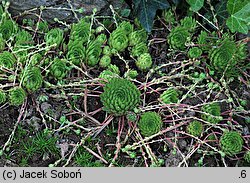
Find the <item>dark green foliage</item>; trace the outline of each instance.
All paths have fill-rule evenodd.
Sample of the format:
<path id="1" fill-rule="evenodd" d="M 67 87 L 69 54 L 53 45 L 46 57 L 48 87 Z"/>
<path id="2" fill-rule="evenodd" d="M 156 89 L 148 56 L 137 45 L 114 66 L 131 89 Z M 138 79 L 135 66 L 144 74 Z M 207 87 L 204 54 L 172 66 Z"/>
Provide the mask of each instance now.
<path id="1" fill-rule="evenodd" d="M 105 86 L 104 88 L 104 92 L 100 95 L 101 99 L 102 102 L 104 106 L 103 110 L 107 111 L 107 112 L 115 115 L 116 116 L 120 116 L 125 114 L 129 111 L 133 110 L 138 104 L 140 101 L 140 92 L 135 85 L 131 82 L 125 79 L 116 78 L 112 78 Z"/>
<path id="2" fill-rule="evenodd" d="M 227 77 L 237 76 L 239 74 L 237 70 L 237 64 L 239 67 L 241 61 L 246 58 L 246 49 L 244 45 L 240 44 L 241 45 L 236 45 L 236 43 L 228 38 L 223 39 L 225 40 L 219 41 L 219 42 L 216 47 L 212 49 L 209 53 L 210 62 L 209 67 L 210 65 L 211 69 L 215 70 L 218 76 L 222 76 L 223 74 Z"/>
<path id="3" fill-rule="evenodd" d="M 146 71 L 150 69 L 152 65 L 152 58 L 150 54 L 148 53 L 142 53 L 144 54 L 140 55 L 136 62 L 136 66 L 137 66 L 139 70 L 144 71 Z"/>
<path id="4" fill-rule="evenodd" d="M 145 30 L 141 29 L 141 30 L 134 31 L 129 34 L 129 44 L 130 46 L 134 46 L 139 44 L 142 43 L 146 43 L 147 39 L 148 35 L 147 37 L 147 32 Z"/>
<path id="5" fill-rule="evenodd" d="M 13 69 L 15 62 L 16 64 L 16 59 L 13 54 L 7 51 L 3 51 L 5 52 L 0 53 L 0 66 L 1 66 L 5 67 L 9 69 Z"/>
<path id="6" fill-rule="evenodd" d="M 209 113 L 207 114 L 202 114 L 201 117 L 202 119 L 211 123 L 217 124 L 216 123 L 220 122 L 222 117 L 219 115 L 221 115 L 221 111 L 220 106 L 218 103 L 210 103 L 212 104 L 207 104 L 202 107 L 202 111 L 206 113 Z"/>
<path id="7" fill-rule="evenodd" d="M 187 41 L 190 35 L 188 31 L 185 27 L 181 27 L 179 26 L 174 28 L 173 28 L 167 38 L 168 40 L 168 44 L 171 46 L 169 47 L 173 49 L 177 49 L 184 50 L 185 48 L 185 44 Z"/>
<path id="8" fill-rule="evenodd" d="M 12 88 L 9 92 L 9 96 L 8 94 L 10 104 L 13 105 L 18 106 L 22 104 L 23 104 L 24 100 L 25 102 L 26 97 L 26 93 L 23 89 L 19 87 L 14 87 L 16 88 Z"/>
<path id="9" fill-rule="evenodd" d="M 118 29 L 122 29 L 126 35 L 128 35 L 132 32 L 133 32 L 134 27 L 133 26 L 130 22 L 126 21 L 124 21 L 120 23 L 118 27 L 120 28 Z"/>
<path id="10" fill-rule="evenodd" d="M 228 155 L 234 155 L 240 152 L 241 152 L 243 145 L 243 140 L 241 136 L 238 132 L 234 131 L 228 131 L 230 132 L 226 132 L 221 136 L 220 141 L 220 146 L 223 152 Z"/>
<path id="11" fill-rule="evenodd" d="M 170 7 L 170 4 L 165 0 L 149 0 L 151 1 L 143 0 L 133 0 L 134 4 L 134 11 L 136 15 L 139 19 L 142 25 L 145 29 L 146 31 L 150 32 L 152 28 L 153 24 L 153 21 L 157 10 L 160 9 L 166 9 Z"/>
<path id="12" fill-rule="evenodd" d="M 173 103 L 177 103 L 178 101 L 178 94 L 176 90 L 172 88 L 169 88 L 160 95 L 160 99 L 163 103 L 168 104 Z"/>
<path id="13" fill-rule="evenodd" d="M 202 50 L 201 49 L 197 47 L 194 47 L 189 49 L 188 54 L 189 58 L 197 58 L 201 56 L 202 54 Z"/>
<path id="14" fill-rule="evenodd" d="M 141 117 L 138 123 L 138 127 L 142 135 L 146 136 L 147 137 L 155 134 L 159 132 L 163 124 L 161 119 L 160 115 L 155 112 L 145 112 Z"/>
<path id="15" fill-rule="evenodd" d="M 48 32 L 46 33 L 45 37 L 45 41 L 48 46 L 50 46 L 56 44 L 55 47 L 59 47 L 60 45 L 63 41 L 63 30 L 62 30 L 59 28 L 56 28 L 52 29 Z"/>
<path id="16" fill-rule="evenodd" d="M 29 67 L 24 71 L 23 75 L 23 79 L 22 84 L 28 91 L 33 92 L 39 89 L 42 85 L 43 81 L 43 77 L 42 77 L 40 69 L 37 67 Z"/>
<path id="17" fill-rule="evenodd" d="M 32 37 L 32 35 L 28 32 L 24 30 L 22 30 L 18 32 L 15 38 L 15 46 L 29 46 L 33 44 L 34 43 Z"/>
<path id="18" fill-rule="evenodd" d="M 0 90 L 0 105 L 6 102 L 6 95 L 4 91 Z"/>
<path id="19" fill-rule="evenodd" d="M 56 58 L 53 61 L 53 62 L 50 67 L 50 72 L 55 78 L 59 80 L 64 78 L 67 74 L 68 70 L 68 68 L 66 64 L 66 61 L 62 59 Z"/>
<path id="20" fill-rule="evenodd" d="M 196 21 L 196 20 L 191 17 L 185 17 L 185 18 L 180 20 L 181 27 L 185 28 L 190 32 L 194 31 L 197 26 Z"/>
<path id="21" fill-rule="evenodd" d="M 194 136 L 198 137 L 202 134 L 203 130 L 203 126 L 201 122 L 197 121 L 192 121 L 187 127 L 187 133 L 188 133 Z"/>
<path id="22" fill-rule="evenodd" d="M 70 39 L 74 41 L 79 40 L 77 41 L 81 41 L 84 44 L 88 42 L 90 35 L 91 31 L 90 33 L 90 24 L 83 19 L 78 22 L 79 23 L 73 24 L 70 34 Z"/>

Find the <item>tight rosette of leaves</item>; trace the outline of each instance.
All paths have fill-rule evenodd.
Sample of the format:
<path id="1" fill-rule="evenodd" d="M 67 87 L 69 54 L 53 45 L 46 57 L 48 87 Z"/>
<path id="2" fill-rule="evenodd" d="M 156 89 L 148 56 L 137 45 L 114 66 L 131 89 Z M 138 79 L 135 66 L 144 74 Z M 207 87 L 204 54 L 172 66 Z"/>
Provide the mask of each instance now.
<path id="1" fill-rule="evenodd" d="M 125 115 L 127 112 L 132 110 L 139 104 L 140 100 L 140 92 L 136 86 L 131 82 L 129 80 L 118 78 L 112 78 L 104 87 L 104 92 L 100 95 L 102 103 L 103 103 L 104 107 L 103 109 L 107 112 L 117 116 Z"/>
<path id="2" fill-rule="evenodd" d="M 237 68 L 236 65 L 241 65 L 241 63 L 240 62 L 246 58 L 246 52 L 244 44 L 241 44 L 237 46 L 234 41 L 232 41 L 228 38 L 225 39 L 219 42 L 219 44 L 209 52 L 210 64 L 211 65 L 209 65 L 211 69 L 215 70 L 218 76 L 222 76 L 223 74 L 227 77 L 237 76 L 239 73 L 236 68 Z"/>
<path id="3" fill-rule="evenodd" d="M 90 30 L 90 23 L 87 22 L 83 19 L 81 19 L 78 23 L 74 24 L 73 24 L 70 34 L 70 39 L 76 41 L 74 40 L 78 40 L 80 41 L 84 44 L 88 42 L 89 37 L 91 33 Z"/>
<path id="4" fill-rule="evenodd" d="M 6 102 L 6 95 L 4 91 L 0 90 L 0 104 L 2 104 Z"/>
<path id="5" fill-rule="evenodd" d="M 152 65 L 152 58 L 150 54 L 149 53 L 145 53 L 141 55 L 140 55 L 136 62 L 136 66 L 137 66 L 139 70 L 144 71 L 146 71 L 150 69 Z"/>
<path id="6" fill-rule="evenodd" d="M 100 56 L 102 52 L 102 47 L 101 49 L 102 44 L 98 41 L 97 40 L 90 42 L 86 50 L 86 56 L 85 60 L 87 65 L 92 67 L 93 66 L 97 65 L 100 59 Z"/>
<path id="7" fill-rule="evenodd" d="M 22 30 L 18 32 L 15 38 L 15 46 L 28 46 L 33 45 L 34 42 L 33 41 L 32 35 L 28 32 L 24 30 Z"/>
<path id="8" fill-rule="evenodd" d="M 191 58 L 197 58 L 201 56 L 202 54 L 202 50 L 201 49 L 197 47 L 192 47 L 194 48 L 190 48 L 188 52 L 188 57 Z"/>
<path id="9" fill-rule="evenodd" d="M 12 35 L 16 33 L 17 29 L 17 27 L 13 21 L 9 19 L 5 19 L 7 20 L 2 20 L 1 24 L 0 25 L 0 33 L 5 40 L 8 40 Z"/>
<path id="10" fill-rule="evenodd" d="M 131 51 L 131 55 L 134 57 L 138 57 L 143 54 L 146 53 L 148 53 L 148 48 L 146 44 L 146 43 L 141 42 L 141 43 L 138 44 L 133 47 Z"/>
<path id="11" fill-rule="evenodd" d="M 111 57 L 107 55 L 103 55 L 102 58 L 101 58 L 99 63 L 100 67 L 104 68 L 108 67 L 111 63 Z"/>
<path id="12" fill-rule="evenodd" d="M 207 104 L 202 107 L 201 110 L 206 113 L 209 113 L 207 114 L 202 114 L 201 117 L 202 119 L 211 123 L 217 124 L 216 123 L 220 122 L 222 117 L 220 116 L 221 114 L 221 109 L 219 104 L 217 103 L 210 103 L 212 104 Z"/>
<path id="13" fill-rule="evenodd" d="M 250 150 L 249 150 L 245 153 L 244 158 L 244 160 L 248 163 L 250 163 Z"/>
<path id="14" fill-rule="evenodd" d="M 203 126 L 201 122 L 197 121 L 192 121 L 187 127 L 187 132 L 192 135 L 196 137 L 198 137 L 202 134 L 203 130 Z"/>
<path id="15" fill-rule="evenodd" d="M 48 32 L 46 33 L 45 37 L 45 41 L 48 46 L 50 46 L 56 44 L 55 48 L 56 47 L 59 47 L 63 40 L 63 30 L 62 30 L 59 28 L 56 28 L 52 29 Z"/>
<path id="16" fill-rule="evenodd" d="M 170 48 L 175 49 L 185 50 L 185 44 L 187 41 L 190 35 L 190 34 L 186 28 L 184 27 L 179 26 L 174 28 L 173 28 L 167 38 L 168 39 L 168 43 L 170 46 Z"/>
<path id="17" fill-rule="evenodd" d="M 78 43 L 80 44 L 74 44 L 76 45 L 72 44 L 68 45 L 68 51 L 66 57 L 66 58 L 74 64 L 76 65 L 80 65 L 80 64 L 85 58 L 85 48 L 82 44 Z"/>
<path id="18" fill-rule="evenodd" d="M 153 135 L 159 132 L 163 124 L 161 119 L 160 115 L 155 112 L 145 112 L 141 117 L 138 123 L 138 127 L 142 135 L 144 135 L 146 137 Z"/>
<path id="19" fill-rule="evenodd" d="M 129 34 L 129 44 L 130 46 L 134 46 L 141 43 L 146 43 L 147 39 L 147 32 L 145 30 L 141 29 L 141 30 L 134 31 Z"/>
<path id="20" fill-rule="evenodd" d="M 66 61 L 62 59 L 56 58 L 55 58 L 49 69 L 50 69 L 50 71 L 51 75 L 52 75 L 58 80 L 62 79 L 67 75 L 68 69 L 66 63 Z"/>
<path id="21" fill-rule="evenodd" d="M 5 67 L 9 69 L 13 69 L 14 67 L 14 65 L 17 61 L 14 55 L 11 53 L 7 51 L 5 51 L 1 53 L 0 56 L 0 66 L 1 66 Z"/>
<path id="22" fill-rule="evenodd" d="M 118 29 L 122 29 L 126 35 L 129 35 L 132 31 L 133 33 L 133 29 L 134 29 L 132 24 L 131 23 L 127 21 L 124 21 L 120 23 L 118 27 L 120 28 Z"/>
<path id="23" fill-rule="evenodd" d="M 105 70 L 100 73 L 98 78 L 99 78 L 103 81 L 100 81 L 100 83 L 105 84 L 107 82 L 111 81 L 113 77 L 114 78 L 118 78 L 119 76 L 119 75 L 109 70 Z"/>
<path id="24" fill-rule="evenodd" d="M 37 67 L 30 67 L 22 74 L 24 74 L 23 77 L 23 82 L 22 84 L 28 91 L 33 92 L 37 90 L 42 86 L 43 80 L 40 69 Z"/>
<path id="25" fill-rule="evenodd" d="M 160 95 L 160 99 L 163 103 L 168 104 L 173 103 L 177 103 L 179 99 L 178 98 L 178 94 L 176 90 L 172 88 L 169 88 Z"/>
<path id="26" fill-rule="evenodd" d="M 12 88 L 9 92 L 9 96 L 8 94 L 10 104 L 15 106 L 19 106 L 19 105 L 23 104 L 23 101 L 24 103 L 26 97 L 26 93 L 23 89 L 19 87 L 14 87 L 16 88 Z"/>
<path id="27" fill-rule="evenodd" d="M 110 44 L 111 49 L 115 49 L 118 52 L 124 51 L 128 46 L 128 38 L 124 30 L 118 27 L 117 29 L 113 31 L 110 35 L 109 42 L 109 46 Z"/>
<path id="28" fill-rule="evenodd" d="M 243 145 L 243 140 L 241 136 L 238 132 L 234 131 L 228 131 L 230 132 L 226 132 L 221 136 L 220 141 L 220 146 L 223 152 L 228 155 L 234 155 L 240 152 L 241 152 Z"/>

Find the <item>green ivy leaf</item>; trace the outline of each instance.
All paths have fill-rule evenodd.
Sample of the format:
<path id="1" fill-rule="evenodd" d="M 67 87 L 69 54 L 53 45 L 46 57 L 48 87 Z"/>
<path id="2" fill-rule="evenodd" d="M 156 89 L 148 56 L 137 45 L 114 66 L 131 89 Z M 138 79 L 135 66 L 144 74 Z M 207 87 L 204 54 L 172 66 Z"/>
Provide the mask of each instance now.
<path id="1" fill-rule="evenodd" d="M 189 5 L 190 5 L 190 9 L 195 12 L 199 11 L 203 6 L 204 4 L 204 0 L 186 0 Z"/>
<path id="2" fill-rule="evenodd" d="M 134 0 L 134 11 L 137 17 L 139 18 L 140 22 L 147 32 L 150 32 L 152 29 L 153 21 L 157 10 L 160 9 L 166 9 L 170 7 L 170 4 L 165 0 Z"/>
<path id="3" fill-rule="evenodd" d="M 227 9 L 228 11 L 231 15 L 227 20 L 226 24 L 232 32 L 240 32 L 246 34 L 247 34 L 249 29 L 250 23 L 250 10 L 249 12 L 250 6 L 250 2 L 248 2 L 248 0 L 241 1 L 243 0 L 229 0 L 227 4 Z"/>

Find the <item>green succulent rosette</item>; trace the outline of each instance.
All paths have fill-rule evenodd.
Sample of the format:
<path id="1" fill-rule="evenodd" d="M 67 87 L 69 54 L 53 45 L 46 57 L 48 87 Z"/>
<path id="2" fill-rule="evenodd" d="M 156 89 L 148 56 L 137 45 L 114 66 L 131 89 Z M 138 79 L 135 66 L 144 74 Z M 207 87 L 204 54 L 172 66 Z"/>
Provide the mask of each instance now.
<path id="1" fill-rule="evenodd" d="M 3 19 L 0 25 L 0 34 L 2 35 L 3 39 L 7 40 L 13 35 L 17 32 L 17 27 L 15 23 L 11 20 L 9 19 L 5 19 L 4 21 Z"/>
<path id="2" fill-rule="evenodd" d="M 91 32 L 90 27 L 90 23 L 87 22 L 83 19 L 81 19 L 78 23 L 74 24 L 73 24 L 70 34 L 70 39 L 73 40 L 81 40 L 83 43 L 84 44 L 88 42 Z"/>
<path id="3" fill-rule="evenodd" d="M 85 58 L 85 46 L 84 48 L 82 44 L 78 44 L 76 45 L 72 45 L 68 47 L 68 51 L 66 57 L 69 61 L 76 65 L 80 65 L 80 64 Z"/>
<path id="4" fill-rule="evenodd" d="M 6 95 L 4 91 L 0 90 L 0 105 L 6 102 Z"/>
<path id="5" fill-rule="evenodd" d="M 24 50 L 23 47 L 20 46 L 14 47 L 13 51 L 19 63 L 20 61 L 23 65 L 24 64 L 28 61 L 28 52 L 25 48 Z"/>
<path id="6" fill-rule="evenodd" d="M 142 135 L 144 135 L 146 137 L 151 136 L 159 132 L 161 129 L 163 125 L 163 123 L 159 114 L 155 112 L 145 112 L 141 117 L 138 123 L 138 127 Z"/>
<path id="7" fill-rule="evenodd" d="M 37 67 L 28 67 L 25 71 L 24 69 L 23 76 L 22 85 L 30 92 L 34 92 L 39 89 L 42 85 L 43 81 L 43 77 L 42 77 L 40 69 Z"/>
<path id="8" fill-rule="evenodd" d="M 150 69 L 152 65 L 152 58 L 150 54 L 149 53 L 145 53 L 141 55 L 140 55 L 136 62 L 136 65 L 138 69 L 142 71 L 146 71 Z"/>
<path id="9" fill-rule="evenodd" d="M 201 122 L 197 121 L 192 121 L 187 127 L 187 133 L 188 133 L 196 137 L 202 136 L 201 135 L 203 131 L 203 124 Z"/>
<path id="10" fill-rule="evenodd" d="M 112 78 L 104 87 L 104 91 L 100 96 L 102 102 L 104 107 L 103 110 L 104 110 L 109 113 L 114 115 L 117 116 L 125 115 L 127 112 L 132 110 L 139 104 L 140 100 L 140 92 L 134 84 L 128 80 L 119 78 Z"/>
<path id="11" fill-rule="evenodd" d="M 141 43 L 138 44 L 133 47 L 132 46 L 131 55 L 134 57 L 138 57 L 143 54 L 146 53 L 148 53 L 148 48 L 146 44 L 146 43 L 141 42 Z"/>
<path id="12" fill-rule="evenodd" d="M 134 79 L 138 76 L 138 72 L 135 70 L 129 70 L 126 75 L 127 75 L 129 78 Z"/>
<path id="13" fill-rule="evenodd" d="M 106 55 L 111 56 L 112 55 L 111 50 L 109 46 L 104 46 L 103 49 L 103 54 Z"/>
<path id="14" fill-rule="evenodd" d="M 107 36 L 105 34 L 101 34 L 97 36 L 96 41 L 98 41 L 102 44 L 104 44 L 107 40 Z"/>
<path id="15" fill-rule="evenodd" d="M 104 68 L 108 67 L 111 63 L 111 57 L 107 55 L 103 55 L 99 62 L 99 65 Z"/>
<path id="16" fill-rule="evenodd" d="M 47 33 L 49 30 L 48 24 L 47 21 L 41 21 L 37 23 L 38 25 L 37 26 L 39 31 L 43 33 Z"/>
<path id="17" fill-rule="evenodd" d="M 86 51 L 86 58 L 85 60 L 87 65 L 92 67 L 98 64 L 100 57 L 100 56 L 102 52 L 101 44 L 100 42 L 95 40 L 95 41 L 90 42 L 90 43 L 87 48 Z"/>
<path id="18" fill-rule="evenodd" d="M 192 47 L 194 48 L 190 48 L 188 52 L 188 57 L 191 58 L 199 58 L 202 54 L 202 50 L 201 49 L 197 47 Z"/>
<path id="19" fill-rule="evenodd" d="M 120 75 L 120 71 L 118 67 L 118 66 L 111 64 L 110 64 L 107 69 L 108 70 L 109 70 L 114 73 L 118 75 Z"/>
<path id="20" fill-rule="evenodd" d="M 120 23 L 118 27 L 118 28 L 123 30 L 126 35 L 128 35 L 133 32 L 133 28 L 134 29 L 132 24 L 131 23 L 127 21 L 124 21 Z"/>
<path id="21" fill-rule="evenodd" d="M 140 43 L 146 43 L 148 36 L 147 37 L 147 32 L 143 29 L 135 31 L 134 31 L 129 34 L 129 44 L 130 46 L 134 46 Z"/>
<path id="22" fill-rule="evenodd" d="M 53 61 L 53 62 L 50 67 L 49 70 L 52 76 L 58 80 L 60 80 L 64 78 L 67 74 L 68 72 L 68 68 L 65 60 L 57 58 L 56 57 Z"/>
<path id="23" fill-rule="evenodd" d="M 33 67 L 34 66 L 38 64 L 38 62 L 39 64 L 42 59 L 43 58 L 41 54 L 40 53 L 36 53 L 30 57 L 30 61 L 31 59 L 30 63 Z"/>
<path id="24" fill-rule="evenodd" d="M 28 32 L 24 30 L 22 30 L 18 32 L 15 38 L 15 46 L 28 46 L 33 45 L 34 42 L 31 34 Z"/>
<path id="25" fill-rule="evenodd" d="M 240 152 L 241 152 L 243 145 L 243 140 L 241 136 L 238 132 L 234 131 L 228 131 L 230 132 L 226 132 L 221 136 L 220 141 L 220 146 L 223 152 L 227 155 L 234 155 Z"/>
<path id="26" fill-rule="evenodd" d="M 179 99 L 178 98 L 179 94 L 178 93 L 175 89 L 171 88 L 169 88 L 160 95 L 160 100 L 164 103 L 166 104 L 177 103 Z"/>
<path id="27" fill-rule="evenodd" d="M 202 114 L 201 117 L 202 119 L 211 123 L 217 124 L 216 123 L 220 122 L 222 117 L 220 116 L 221 114 L 221 109 L 219 104 L 217 103 L 210 103 L 212 104 L 207 104 L 202 107 L 201 110 L 206 113 L 209 113 L 207 114 Z"/>
<path id="28" fill-rule="evenodd" d="M 214 48 L 209 52 L 210 65 L 209 63 L 209 65 L 211 69 L 215 70 L 218 76 L 222 76 L 223 74 L 227 77 L 236 76 L 238 72 L 237 67 L 237 66 L 240 62 L 242 60 L 246 57 L 246 53 L 244 48 L 244 44 L 243 46 L 237 46 L 234 41 L 229 40 L 231 39 L 226 38 Z"/>
<path id="29" fill-rule="evenodd" d="M 58 28 L 53 28 L 55 29 L 52 29 L 48 32 L 45 34 L 45 39 L 46 45 L 50 46 L 56 44 L 57 49 L 63 41 L 63 39 L 64 33 L 62 29 Z"/>
<path id="30" fill-rule="evenodd" d="M 185 50 L 185 44 L 187 41 L 190 35 L 187 29 L 183 27 L 178 26 L 178 27 L 173 28 L 169 34 L 167 38 L 168 42 L 168 43 L 170 46 L 170 48 L 180 50 Z"/>
<path id="31" fill-rule="evenodd" d="M 124 30 L 119 28 L 119 26 L 117 29 L 113 31 L 110 35 L 109 41 L 109 45 L 111 48 L 112 49 L 116 50 L 117 52 L 121 52 L 125 50 L 128 46 L 128 38 Z"/>
<path id="32" fill-rule="evenodd" d="M 185 28 L 191 32 L 194 31 L 197 26 L 196 20 L 191 17 L 185 17 L 185 18 L 180 20 L 180 22 L 181 26 Z"/>
<path id="33" fill-rule="evenodd" d="M 249 150 L 245 153 L 244 158 L 244 160 L 248 163 L 250 163 L 250 150 Z"/>
<path id="34" fill-rule="evenodd" d="M 19 105 L 23 104 L 24 100 L 25 102 L 26 96 L 26 92 L 24 91 L 25 90 L 19 87 L 14 87 L 16 88 L 12 88 L 9 92 L 8 96 L 10 104 L 15 106 L 19 106 Z"/>
<path id="35" fill-rule="evenodd" d="M 11 53 L 7 51 L 3 51 L 5 52 L 0 53 L 0 66 L 1 66 L 5 67 L 9 69 L 13 69 L 14 67 L 14 65 L 17 61 L 14 55 Z"/>
<path id="36" fill-rule="evenodd" d="M 113 78 L 119 78 L 119 75 L 109 70 L 105 70 L 100 73 L 98 78 L 102 79 L 101 80 L 100 83 L 104 84 L 108 82 Z"/>
<path id="37" fill-rule="evenodd" d="M 2 36 L 1 34 L 0 37 L 0 51 L 3 51 L 5 48 L 5 41 Z"/>

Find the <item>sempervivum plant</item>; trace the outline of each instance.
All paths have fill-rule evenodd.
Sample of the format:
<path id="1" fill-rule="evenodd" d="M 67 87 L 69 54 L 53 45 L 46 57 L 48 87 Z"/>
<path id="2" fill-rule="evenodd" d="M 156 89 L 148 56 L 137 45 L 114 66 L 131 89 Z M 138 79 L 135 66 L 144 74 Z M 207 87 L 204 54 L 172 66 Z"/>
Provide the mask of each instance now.
<path id="1" fill-rule="evenodd" d="M 9 19 L 5 19 L 4 21 L 3 19 L 0 25 L 0 34 L 2 34 L 3 38 L 6 40 L 10 38 L 15 32 L 16 34 L 17 28 L 17 27 L 13 21 Z"/>
<path id="2" fill-rule="evenodd" d="M 138 57 L 143 54 L 148 52 L 148 48 L 146 44 L 146 43 L 141 42 L 141 43 L 138 44 L 133 47 L 131 51 L 131 55 L 134 57 Z"/>
<path id="3" fill-rule="evenodd" d="M 127 21 L 124 21 L 120 23 L 118 27 L 123 30 L 125 31 L 123 32 L 127 35 L 129 35 L 133 30 L 134 29 L 132 24 L 131 23 Z"/>
<path id="4" fill-rule="evenodd" d="M 136 62 L 136 66 L 137 66 L 139 70 L 144 71 L 146 71 L 150 69 L 152 65 L 152 58 L 150 54 L 149 53 L 145 53 L 141 55 L 140 55 Z"/>
<path id="5" fill-rule="evenodd" d="M 237 64 L 239 64 L 241 60 L 245 59 L 246 57 L 245 46 L 244 44 L 236 45 L 236 43 L 228 38 L 225 39 L 219 42 L 219 44 L 209 52 L 210 63 L 209 66 L 216 71 L 216 72 L 220 77 L 223 73 L 226 77 L 234 76 L 237 72 Z"/>
<path id="6" fill-rule="evenodd" d="M 161 119 L 160 115 L 155 112 L 145 112 L 141 117 L 138 123 L 138 127 L 142 135 L 146 136 L 147 137 L 155 134 L 159 132 L 163 124 Z"/>
<path id="7" fill-rule="evenodd" d="M 210 103 L 212 104 L 207 104 L 202 107 L 202 111 L 206 113 L 209 113 L 207 114 L 202 114 L 201 117 L 202 119 L 211 123 L 217 123 L 222 120 L 220 119 L 223 118 L 219 115 L 221 115 L 221 111 L 220 106 L 218 103 Z"/>
<path id="8" fill-rule="evenodd" d="M 90 24 L 83 19 L 81 19 L 78 23 L 74 24 L 73 24 L 70 34 L 70 39 L 73 40 L 79 40 L 83 42 L 84 43 L 86 43 L 88 41 L 90 33 Z"/>
<path id="9" fill-rule="evenodd" d="M 135 31 L 134 31 L 129 34 L 129 44 L 130 46 L 134 46 L 138 44 L 143 42 L 144 44 L 147 40 L 147 32 L 143 29 Z"/>
<path id="10" fill-rule="evenodd" d="M 53 28 L 55 29 L 52 29 L 48 32 L 45 34 L 45 41 L 48 46 L 50 46 L 54 44 L 56 44 L 56 47 L 59 47 L 63 40 L 63 34 L 64 34 L 62 29 L 58 28 Z"/>
<path id="11" fill-rule="evenodd" d="M 112 78 L 104 87 L 104 92 L 100 95 L 102 103 L 103 103 L 104 107 L 103 109 L 107 112 L 115 115 L 116 116 L 120 116 L 126 114 L 127 112 L 132 110 L 139 104 L 140 100 L 140 92 L 136 86 L 131 82 L 129 80 L 118 78 Z"/>
<path id="12" fill-rule="evenodd" d="M 37 67 L 28 67 L 23 73 L 23 79 L 22 83 L 23 85 L 28 91 L 33 92 L 40 88 L 42 86 L 43 80 L 40 69 Z"/>
<path id="13" fill-rule="evenodd" d="M 18 87 L 14 87 L 16 88 L 12 88 L 9 92 L 9 96 L 8 94 L 10 104 L 13 105 L 18 106 L 22 104 L 25 100 L 26 96 L 26 93 L 22 88 Z"/>
<path id="14" fill-rule="evenodd" d="M 15 38 L 15 46 L 26 46 L 31 45 L 33 44 L 33 40 L 32 35 L 28 32 L 24 30 L 22 30 L 18 32 Z"/>
<path id="15" fill-rule="evenodd" d="M 202 50 L 201 49 L 197 47 L 192 47 L 194 48 L 190 48 L 188 52 L 188 57 L 191 58 L 197 58 L 201 56 L 202 54 Z"/>
<path id="16" fill-rule="evenodd" d="M 57 79 L 59 80 L 63 78 L 67 75 L 68 67 L 67 69 L 66 61 L 62 59 L 56 58 L 53 61 L 53 62 L 50 67 L 50 71 L 51 75 L 52 75 Z"/>
<path id="17" fill-rule="evenodd" d="M 6 102 L 6 95 L 4 91 L 0 90 L 0 104 L 2 104 Z"/>
<path id="18" fill-rule="evenodd" d="M 100 83 L 106 84 L 104 83 L 111 81 L 113 77 L 114 79 L 115 77 L 118 78 L 119 76 L 119 75 L 109 70 L 105 70 L 101 72 L 98 78 L 102 79 L 101 80 Z"/>
<path id="19" fill-rule="evenodd" d="M 160 99 L 163 103 L 168 104 L 173 103 L 177 103 L 178 101 L 178 94 L 176 90 L 172 88 L 169 88 L 160 95 Z"/>
<path id="20" fill-rule="evenodd" d="M 95 41 L 90 42 L 86 50 L 86 58 L 85 58 L 87 65 L 92 66 L 96 66 L 94 65 L 98 64 L 102 50 L 101 45 L 102 45 L 99 41 L 95 40 Z"/>
<path id="21" fill-rule="evenodd" d="M 203 126 L 201 122 L 197 121 L 192 121 L 187 127 L 187 132 L 192 135 L 198 137 L 202 134 L 203 130 Z"/>
<path id="22" fill-rule="evenodd" d="M 248 163 L 250 163 L 250 150 L 246 152 L 244 156 L 244 160 Z"/>
<path id="23" fill-rule="evenodd" d="M 238 132 L 234 131 L 228 131 L 230 132 L 226 132 L 221 136 L 220 141 L 220 146 L 223 152 L 228 155 L 234 155 L 240 152 L 241 152 L 243 145 L 243 140 L 241 136 Z"/>
<path id="24" fill-rule="evenodd" d="M 167 38 L 168 38 L 168 43 L 172 49 L 177 49 L 184 50 L 185 48 L 185 43 L 187 42 L 188 38 L 190 35 L 187 29 L 183 27 L 179 26 L 174 28 L 173 28 Z"/>
<path id="25" fill-rule="evenodd" d="M 103 55 L 101 59 L 100 60 L 99 65 L 104 68 L 108 67 L 111 63 L 111 57 L 107 55 Z"/>
<path id="26" fill-rule="evenodd" d="M 68 60 L 72 62 L 72 63 L 76 65 L 80 65 L 80 64 L 85 58 L 85 46 L 84 48 L 82 44 L 74 44 L 76 45 L 70 44 L 72 45 L 68 46 L 68 51 L 66 56 Z"/>
<path id="27" fill-rule="evenodd" d="M 117 29 L 113 31 L 110 35 L 109 42 L 110 47 L 118 52 L 124 51 L 128 46 L 128 38 L 124 30 L 118 27 Z"/>
<path id="28" fill-rule="evenodd" d="M 5 68 L 11 69 L 13 68 L 15 63 L 16 63 L 16 59 L 13 54 L 7 51 L 5 51 L 1 53 L 0 56 L 0 66 L 7 67 Z"/>

